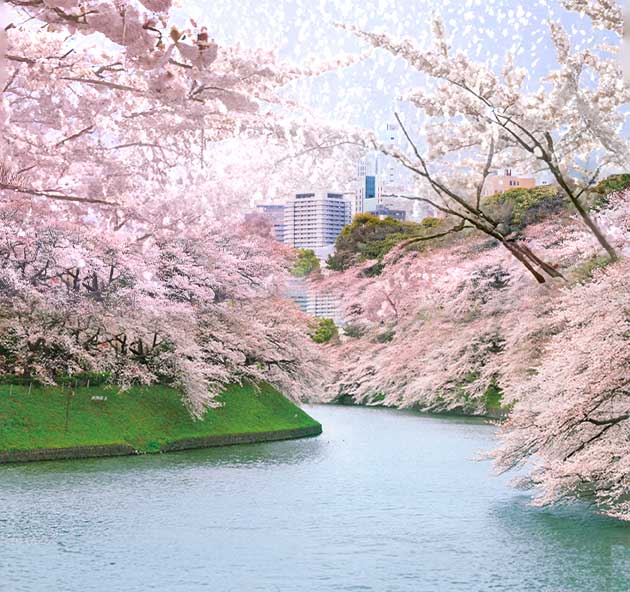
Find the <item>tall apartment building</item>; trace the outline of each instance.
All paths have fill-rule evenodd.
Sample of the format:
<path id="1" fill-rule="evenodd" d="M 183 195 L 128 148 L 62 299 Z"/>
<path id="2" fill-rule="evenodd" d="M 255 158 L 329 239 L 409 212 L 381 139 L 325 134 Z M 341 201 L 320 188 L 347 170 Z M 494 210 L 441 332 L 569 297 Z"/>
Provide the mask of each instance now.
<path id="1" fill-rule="evenodd" d="M 401 183 L 401 170 L 402 166 L 398 163 L 390 159 L 383 164 L 381 173 L 383 185 L 396 185 Z M 401 136 L 398 124 L 392 123 L 387 123 L 386 128 L 385 143 L 392 148 L 403 148 L 404 143 L 401 143 Z"/>
<path id="2" fill-rule="evenodd" d="M 334 244 L 343 227 L 351 222 L 352 214 L 352 206 L 341 194 L 328 192 L 324 193 L 314 192 L 297 194 L 294 199 L 285 205 L 284 216 L 284 242 L 296 248 L 319 249 Z"/>
<path id="3" fill-rule="evenodd" d="M 285 206 L 281 204 L 270 204 L 268 205 L 261 205 L 255 206 L 258 212 L 268 218 L 272 226 L 272 232 L 275 239 L 280 242 L 284 242 L 285 234 L 284 216 L 285 212 Z"/>
<path id="4" fill-rule="evenodd" d="M 512 175 L 512 171 L 510 169 L 506 169 L 503 175 L 498 174 L 487 177 L 482 192 L 482 196 L 486 197 L 507 191 L 511 189 L 520 188 L 533 188 L 536 184 L 534 178 L 526 177 L 517 177 Z"/>
<path id="5" fill-rule="evenodd" d="M 287 296 L 295 302 L 305 313 L 318 318 L 332 318 L 337 326 L 345 326 L 345 320 L 343 314 L 343 309 L 340 296 L 332 291 L 321 291 L 311 285 L 302 278 L 290 278 L 287 287 Z"/>

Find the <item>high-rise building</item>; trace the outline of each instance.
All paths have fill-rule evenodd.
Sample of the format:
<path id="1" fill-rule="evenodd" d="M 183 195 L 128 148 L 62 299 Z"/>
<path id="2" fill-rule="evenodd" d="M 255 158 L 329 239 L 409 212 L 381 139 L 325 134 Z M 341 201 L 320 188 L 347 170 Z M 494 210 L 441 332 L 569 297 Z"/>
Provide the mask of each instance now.
<path id="1" fill-rule="evenodd" d="M 403 194 L 408 193 L 410 174 L 404 168 L 402 164 L 395 159 L 381 154 L 371 153 L 366 155 L 359 161 L 357 169 L 357 181 L 355 197 L 353 204 L 353 215 L 363 212 L 374 213 L 385 208 L 406 210 L 406 218 L 411 218 L 414 204 L 408 204 L 401 206 L 399 200 L 391 201 L 388 194 Z M 389 123 L 381 137 L 386 146 L 402 150 L 406 141 L 401 142 L 400 125 L 393 123 Z"/>
<path id="2" fill-rule="evenodd" d="M 385 206 L 378 209 L 371 213 L 375 216 L 379 217 L 381 220 L 389 217 L 399 221 L 403 222 L 407 219 L 408 215 L 406 210 L 402 209 L 393 209 Z"/>
<path id="3" fill-rule="evenodd" d="M 369 154 L 359 160 L 357 168 L 357 178 L 352 211 L 353 216 L 359 213 L 366 212 L 372 212 L 379 208 L 381 204 L 382 185 L 379 170 L 379 162 L 377 154 Z"/>
<path id="4" fill-rule="evenodd" d="M 362 211 L 367 212 L 373 212 L 378 209 L 382 204 L 382 192 L 381 177 L 376 173 L 375 175 L 367 175 L 359 180 L 359 193 L 361 196 L 363 207 Z"/>
<path id="5" fill-rule="evenodd" d="M 302 278 L 290 278 L 287 287 L 287 296 L 295 302 L 307 314 L 320 318 L 332 318 L 337 326 L 345 326 L 345 322 L 340 295 L 330 291 L 322 291 L 307 282 Z"/>
<path id="6" fill-rule="evenodd" d="M 395 185 L 400 183 L 400 172 L 401 164 L 391 159 L 390 159 L 384 164 L 382 173 L 383 181 L 383 185 Z M 400 141 L 400 129 L 398 124 L 388 123 L 386 127 L 386 138 L 385 140 L 388 146 L 392 148 L 401 148 Z"/>
<path id="7" fill-rule="evenodd" d="M 298 193 L 294 199 L 286 204 L 284 214 L 284 242 L 297 248 L 320 249 L 334 244 L 343 227 L 351 222 L 352 214 L 352 206 L 341 194 L 329 192 L 325 193 L 312 193 Z"/>
<path id="8" fill-rule="evenodd" d="M 285 206 L 281 204 L 270 204 L 266 205 L 260 205 L 256 206 L 257 211 L 261 214 L 267 217 L 272 225 L 272 231 L 274 238 L 280 242 L 284 242 L 285 234 L 284 216 L 285 210 Z"/>

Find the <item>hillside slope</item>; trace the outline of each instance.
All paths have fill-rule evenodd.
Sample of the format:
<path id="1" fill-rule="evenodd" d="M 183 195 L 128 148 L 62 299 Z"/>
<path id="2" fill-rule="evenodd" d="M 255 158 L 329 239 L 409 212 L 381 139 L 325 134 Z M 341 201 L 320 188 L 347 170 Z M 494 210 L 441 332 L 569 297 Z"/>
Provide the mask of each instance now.
<path id="1" fill-rule="evenodd" d="M 74 394 L 70 391 L 63 392 L 58 388 L 33 388 L 29 394 L 27 386 L 0 385 L 0 461 L 90 456 L 106 456 L 112 454 L 152 453 L 178 449 L 316 435 L 321 432 L 321 425 L 272 387 L 264 385 L 258 391 L 251 386 L 230 386 L 221 397 L 222 407 L 209 409 L 201 420 L 194 420 L 182 403 L 179 392 L 165 387 L 137 387 L 121 394 L 111 387 L 78 388 Z"/>

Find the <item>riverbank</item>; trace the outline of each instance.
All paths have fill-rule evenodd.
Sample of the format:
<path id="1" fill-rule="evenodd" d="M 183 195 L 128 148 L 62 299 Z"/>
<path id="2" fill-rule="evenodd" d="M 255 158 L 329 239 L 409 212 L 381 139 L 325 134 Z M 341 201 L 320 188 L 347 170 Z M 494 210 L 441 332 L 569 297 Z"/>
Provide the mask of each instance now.
<path id="1" fill-rule="evenodd" d="M 118 393 L 116 388 L 104 386 L 63 390 L 50 387 L 29 388 L 25 386 L 0 385 L 0 462 L 12 462 L 157 453 L 197 448 L 315 436 L 321 433 L 321 425 L 280 393 L 268 385 L 264 385 L 258 390 L 251 386 L 231 385 L 220 397 L 221 407 L 208 410 L 202 420 L 193 420 L 175 390 L 163 386 L 135 387 L 124 393 Z"/>
<path id="2" fill-rule="evenodd" d="M 380 400 L 372 400 L 368 402 L 357 402 L 351 397 L 347 395 L 341 395 L 329 403 L 329 405 L 389 409 L 395 410 L 400 409 L 410 410 L 429 417 L 455 417 L 472 418 L 496 422 L 500 422 L 507 419 L 511 410 L 511 406 L 505 406 L 501 404 L 501 399 L 497 398 L 489 400 L 483 400 L 481 406 L 475 406 L 467 404 L 463 404 L 457 407 L 440 406 L 438 403 L 430 406 L 424 406 L 417 404 L 403 408 L 391 405 L 386 405 Z"/>
<path id="3" fill-rule="evenodd" d="M 568 504 L 559 508 L 529 507 L 530 494 L 512 489 L 508 478 L 495 478 L 488 463 L 471 461 L 495 445 L 496 428 L 476 420 L 419 416 L 415 413 L 390 409 L 321 405 L 304 408 L 327 428 L 324 438 L 287 441 L 281 446 L 268 445 L 216 448 L 203 452 L 73 463 L 37 463 L 0 466 L 0 588 L 13 591 L 54 590 L 77 592 L 158 590 L 168 592 L 246 591 L 271 592 L 337 592 L 344 590 L 415 592 L 446 590 L 450 592 L 627 592 L 630 530 L 626 524 L 597 515 L 582 504 Z"/>

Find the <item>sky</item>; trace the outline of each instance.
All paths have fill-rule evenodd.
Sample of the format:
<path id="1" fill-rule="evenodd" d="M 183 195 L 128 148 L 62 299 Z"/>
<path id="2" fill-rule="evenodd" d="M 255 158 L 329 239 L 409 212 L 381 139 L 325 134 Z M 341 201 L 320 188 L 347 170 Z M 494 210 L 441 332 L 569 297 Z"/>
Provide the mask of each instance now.
<path id="1" fill-rule="evenodd" d="M 425 47 L 430 42 L 430 22 L 434 11 L 442 16 L 455 48 L 463 50 L 471 57 L 500 68 L 507 51 L 515 52 L 517 65 L 529 67 L 535 85 L 554 63 L 554 54 L 547 23 L 549 19 L 561 21 L 573 35 L 577 45 L 592 43 L 590 22 L 585 18 L 567 11 L 555 0 L 364 0 L 360 2 L 344 0 L 243 0 L 237 2 L 216 2 L 193 0 L 179 3 L 178 17 L 183 25 L 188 16 L 207 26 L 211 37 L 221 42 L 277 49 L 282 59 L 298 63 L 311 59 L 324 61 L 345 53 L 357 53 L 368 49 L 366 44 L 334 24 L 340 22 L 357 26 L 367 31 L 386 32 L 398 38 L 409 36 Z M 323 116 L 383 132 L 387 123 L 392 121 L 398 98 L 411 86 L 426 84 L 419 74 L 411 72 L 402 61 L 379 49 L 369 59 L 338 72 L 326 74 L 294 85 L 290 92 L 303 103 L 320 111 Z"/>
<path id="2" fill-rule="evenodd" d="M 517 66 L 525 66 L 531 71 L 531 87 L 537 87 L 547 71 L 555 66 L 555 52 L 550 39 L 548 20 L 558 20 L 570 32 L 577 47 L 594 43 L 589 18 L 565 11 L 558 0 L 364 0 L 225 0 L 221 2 L 206 0 L 176 0 L 172 15 L 180 28 L 185 28 L 191 18 L 208 29 L 210 36 L 220 43 L 276 49 L 281 59 L 295 63 L 315 60 L 324 62 L 348 53 L 358 54 L 370 48 L 350 32 L 339 28 L 336 23 L 353 25 L 367 31 L 386 32 L 396 38 L 410 37 L 423 47 L 429 46 L 431 19 L 435 12 L 442 17 L 454 48 L 461 50 L 471 57 L 499 69 L 509 51 L 515 53 Z M 295 83 L 286 91 L 291 97 L 319 112 L 325 119 L 345 122 L 373 130 L 385 137 L 385 126 L 394 120 L 394 111 L 404 111 L 408 117 L 413 110 L 402 107 L 398 98 L 412 87 L 426 85 L 427 81 L 398 58 L 383 50 L 377 50 L 367 59 L 347 68 Z M 597 31 L 595 38 L 601 41 L 608 34 Z"/>

